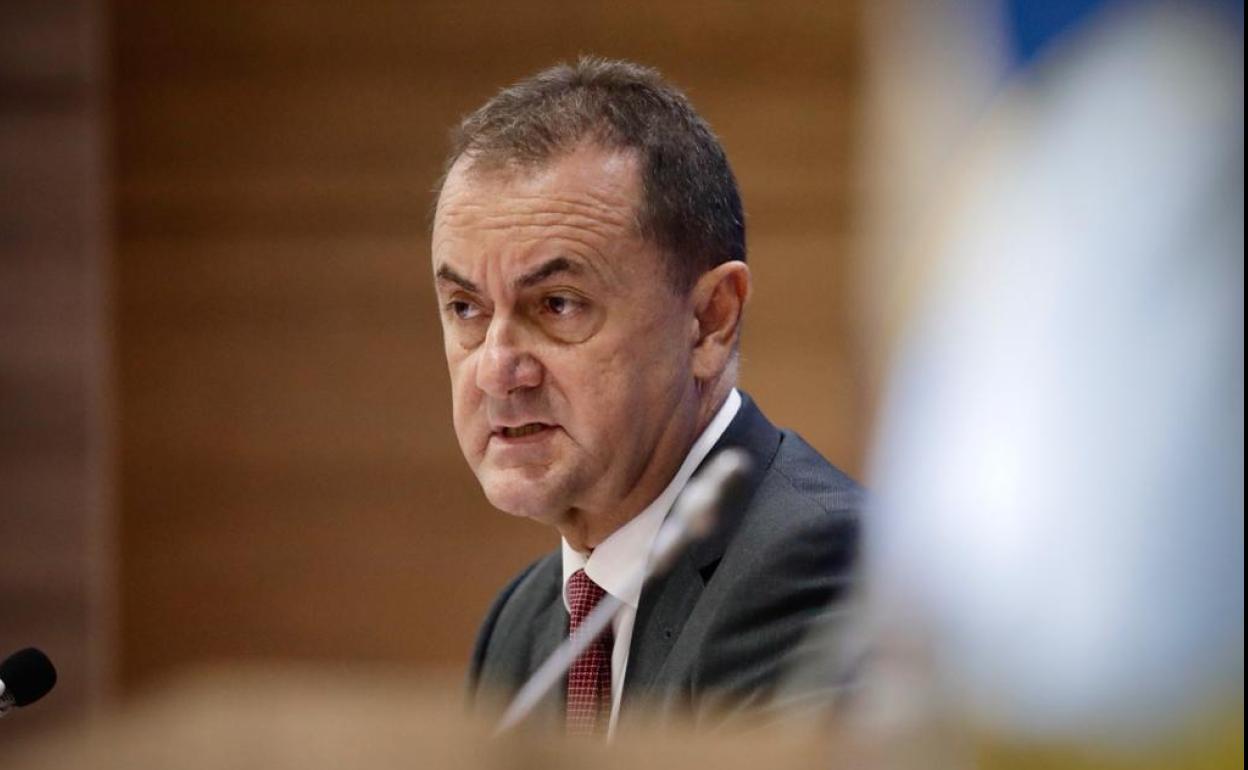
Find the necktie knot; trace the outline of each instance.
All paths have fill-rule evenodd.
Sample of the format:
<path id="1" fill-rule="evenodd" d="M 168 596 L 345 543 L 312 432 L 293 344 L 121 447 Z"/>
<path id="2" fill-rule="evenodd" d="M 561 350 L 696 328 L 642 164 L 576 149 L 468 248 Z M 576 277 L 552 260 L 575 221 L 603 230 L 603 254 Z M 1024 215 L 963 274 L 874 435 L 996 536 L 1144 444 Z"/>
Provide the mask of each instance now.
<path id="1" fill-rule="evenodd" d="M 582 568 L 570 575 L 567 586 L 567 596 L 569 608 L 570 624 L 570 631 L 575 632 L 585 618 L 597 605 L 605 595 L 605 591 L 588 576 Z"/>

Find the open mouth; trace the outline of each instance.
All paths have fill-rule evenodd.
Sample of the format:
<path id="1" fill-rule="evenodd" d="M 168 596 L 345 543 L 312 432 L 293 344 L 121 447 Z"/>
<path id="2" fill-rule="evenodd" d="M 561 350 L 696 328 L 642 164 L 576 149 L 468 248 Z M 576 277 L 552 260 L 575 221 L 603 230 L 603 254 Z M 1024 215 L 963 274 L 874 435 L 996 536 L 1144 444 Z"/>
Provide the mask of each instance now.
<path id="1" fill-rule="evenodd" d="M 551 426 L 540 423 L 529 423 L 524 425 L 515 427 L 503 427 L 498 433 L 505 438 L 513 439 L 516 438 L 521 438 L 533 435 L 550 428 Z"/>

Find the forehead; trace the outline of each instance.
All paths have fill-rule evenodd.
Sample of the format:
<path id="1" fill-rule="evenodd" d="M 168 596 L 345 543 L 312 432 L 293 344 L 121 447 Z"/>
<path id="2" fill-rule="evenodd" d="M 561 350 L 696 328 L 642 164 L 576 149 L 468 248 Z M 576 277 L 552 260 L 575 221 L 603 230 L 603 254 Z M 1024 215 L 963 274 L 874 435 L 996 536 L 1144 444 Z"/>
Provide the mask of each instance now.
<path id="1" fill-rule="evenodd" d="M 636 234 L 641 187 L 636 154 L 629 151 L 612 151 L 584 143 L 546 164 L 533 169 L 478 167 L 463 157 L 449 171 L 438 201 L 433 230 L 434 252 L 464 237 L 485 237 L 494 232 L 512 240 L 564 236 L 594 240 Z"/>

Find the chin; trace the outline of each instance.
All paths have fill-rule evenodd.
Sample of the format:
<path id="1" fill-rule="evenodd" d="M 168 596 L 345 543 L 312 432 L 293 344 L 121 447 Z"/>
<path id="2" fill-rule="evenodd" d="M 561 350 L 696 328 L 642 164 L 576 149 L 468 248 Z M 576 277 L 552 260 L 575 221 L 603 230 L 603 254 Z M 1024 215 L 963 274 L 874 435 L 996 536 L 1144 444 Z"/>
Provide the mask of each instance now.
<path id="1" fill-rule="evenodd" d="M 519 474 L 512 472 L 483 473 L 479 480 L 486 497 L 492 505 L 502 511 L 511 515 L 530 518 L 546 523 L 554 520 L 556 512 L 563 510 L 558 500 L 559 495 L 553 494 L 547 482 L 524 478 Z"/>

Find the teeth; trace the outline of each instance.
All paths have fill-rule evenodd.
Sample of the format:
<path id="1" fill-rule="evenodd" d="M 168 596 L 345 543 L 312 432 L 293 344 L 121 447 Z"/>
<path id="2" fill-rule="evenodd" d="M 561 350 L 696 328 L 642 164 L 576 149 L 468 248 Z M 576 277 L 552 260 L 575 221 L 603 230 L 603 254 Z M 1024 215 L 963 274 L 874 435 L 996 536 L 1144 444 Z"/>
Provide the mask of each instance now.
<path id="1" fill-rule="evenodd" d="M 510 438 L 517 438 L 531 435 L 542 430 L 545 426 L 540 423 L 531 423 L 515 428 L 503 428 L 503 436 Z"/>

